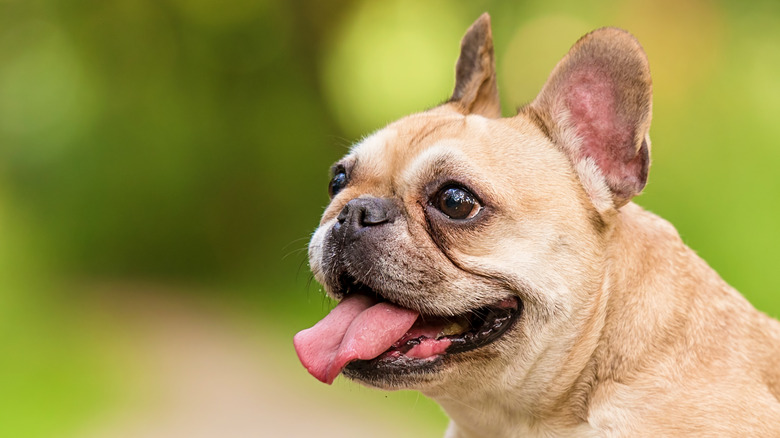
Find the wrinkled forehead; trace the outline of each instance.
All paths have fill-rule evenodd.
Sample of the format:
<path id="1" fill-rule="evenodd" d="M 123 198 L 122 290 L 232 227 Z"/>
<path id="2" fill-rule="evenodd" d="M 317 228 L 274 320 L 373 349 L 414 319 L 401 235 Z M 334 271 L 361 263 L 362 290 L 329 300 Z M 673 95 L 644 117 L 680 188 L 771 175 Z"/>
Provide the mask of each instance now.
<path id="1" fill-rule="evenodd" d="M 413 168 L 424 165 L 449 163 L 454 166 L 460 159 L 462 154 L 468 155 L 468 149 L 476 147 L 486 132 L 485 125 L 488 121 L 480 116 L 465 116 L 458 114 L 422 113 L 406 117 L 369 136 L 354 147 L 347 159 L 355 165 L 355 176 L 361 179 L 387 179 L 394 175 L 398 176 L 410 172 Z"/>
<path id="2" fill-rule="evenodd" d="M 477 115 L 463 115 L 450 111 L 432 111 L 405 117 L 361 141 L 341 163 L 349 170 L 351 187 L 355 195 L 393 196 L 424 183 L 454 179 L 466 184 L 479 186 L 484 191 L 509 194 L 527 187 L 552 187 L 567 183 L 568 179 L 559 177 L 570 172 L 570 163 L 533 122 L 520 116 L 502 119 L 490 119 Z"/>

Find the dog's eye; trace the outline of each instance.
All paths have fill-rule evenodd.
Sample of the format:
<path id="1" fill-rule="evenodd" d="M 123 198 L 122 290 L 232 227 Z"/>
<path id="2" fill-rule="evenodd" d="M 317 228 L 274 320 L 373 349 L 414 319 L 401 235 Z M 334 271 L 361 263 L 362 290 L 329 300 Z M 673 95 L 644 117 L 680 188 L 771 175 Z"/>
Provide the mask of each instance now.
<path id="1" fill-rule="evenodd" d="M 337 195 L 347 184 L 347 178 L 345 170 L 340 170 L 335 173 L 334 177 L 330 181 L 328 190 L 331 198 Z"/>
<path id="2" fill-rule="evenodd" d="M 481 206 L 473 194 L 463 188 L 457 187 L 447 187 L 438 192 L 433 203 L 438 209 L 450 218 L 460 220 L 473 218 L 481 210 Z"/>

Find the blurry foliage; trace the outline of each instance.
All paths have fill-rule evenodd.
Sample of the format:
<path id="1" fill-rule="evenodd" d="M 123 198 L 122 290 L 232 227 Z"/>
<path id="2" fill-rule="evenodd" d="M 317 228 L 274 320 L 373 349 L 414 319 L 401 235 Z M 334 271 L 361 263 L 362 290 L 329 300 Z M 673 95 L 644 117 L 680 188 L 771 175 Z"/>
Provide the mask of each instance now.
<path id="1" fill-rule="evenodd" d="M 614 25 L 633 31 L 647 51 L 654 79 L 653 165 L 648 188 L 636 201 L 673 222 L 685 240 L 760 309 L 780 317 L 780 231 L 776 225 L 780 216 L 780 123 L 780 3 L 773 1 L 663 1 L 487 0 L 473 1 L 267 0 L 0 0 L 0 341 L 7 345 L 0 372 L 0 436 L 43 436 L 114 396 L 101 382 L 100 353 L 95 352 L 93 329 L 79 324 L 77 289 L 58 286 L 62 278 L 147 278 L 208 283 L 260 302 L 261 316 L 280 322 L 279 333 L 285 338 L 323 314 L 329 305 L 315 286 L 307 289 L 306 243 L 326 202 L 327 168 L 358 138 L 405 114 L 434 106 L 449 97 L 459 40 L 466 27 L 483 11 L 491 12 L 504 114 L 533 98 L 554 65 L 580 35 L 599 26 Z M 45 405 L 48 423 L 30 414 Z"/>
<path id="2" fill-rule="evenodd" d="M 304 18 L 292 12 L 293 3 L 181 1 L 169 2 L 127 0 L 112 2 L 88 1 L 17 1 L 0 3 L 0 61 L 0 162 L 11 205 L 28 213 L 48 243 L 46 249 L 62 269 L 86 275 L 162 276 L 263 275 L 279 267 L 283 246 L 297 238 L 306 236 L 325 198 L 322 187 L 328 162 L 340 152 L 327 113 L 318 95 L 314 65 L 304 55 L 313 51 L 307 40 L 296 39 Z"/>

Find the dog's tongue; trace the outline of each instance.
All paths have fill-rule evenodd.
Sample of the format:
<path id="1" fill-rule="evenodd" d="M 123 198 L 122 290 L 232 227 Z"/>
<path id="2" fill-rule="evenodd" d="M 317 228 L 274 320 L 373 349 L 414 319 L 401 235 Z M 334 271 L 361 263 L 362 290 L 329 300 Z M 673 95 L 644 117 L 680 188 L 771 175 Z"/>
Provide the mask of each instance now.
<path id="1" fill-rule="evenodd" d="M 331 384 L 336 377 L 350 361 L 358 359 L 365 360 L 375 358 L 389 348 L 411 328 L 418 316 L 416 311 L 402 308 L 386 302 L 377 303 L 372 298 L 362 295 L 350 295 L 342 300 L 327 316 L 312 327 L 295 334 L 294 345 L 300 361 L 313 376 L 324 383 Z"/>

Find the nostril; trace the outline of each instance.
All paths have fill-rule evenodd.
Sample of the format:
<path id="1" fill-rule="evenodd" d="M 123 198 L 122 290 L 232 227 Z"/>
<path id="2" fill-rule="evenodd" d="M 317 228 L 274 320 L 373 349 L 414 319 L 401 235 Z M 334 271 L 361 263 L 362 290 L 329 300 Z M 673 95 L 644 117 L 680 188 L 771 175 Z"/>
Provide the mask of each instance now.
<path id="1" fill-rule="evenodd" d="M 360 224 L 366 226 L 378 225 L 390 221 L 386 210 L 380 210 L 369 208 L 365 206 L 361 209 Z"/>
<path id="2" fill-rule="evenodd" d="M 342 224 L 348 219 L 350 211 L 350 204 L 348 203 L 349 204 L 345 205 L 337 217 L 337 221 L 341 224 Z"/>

